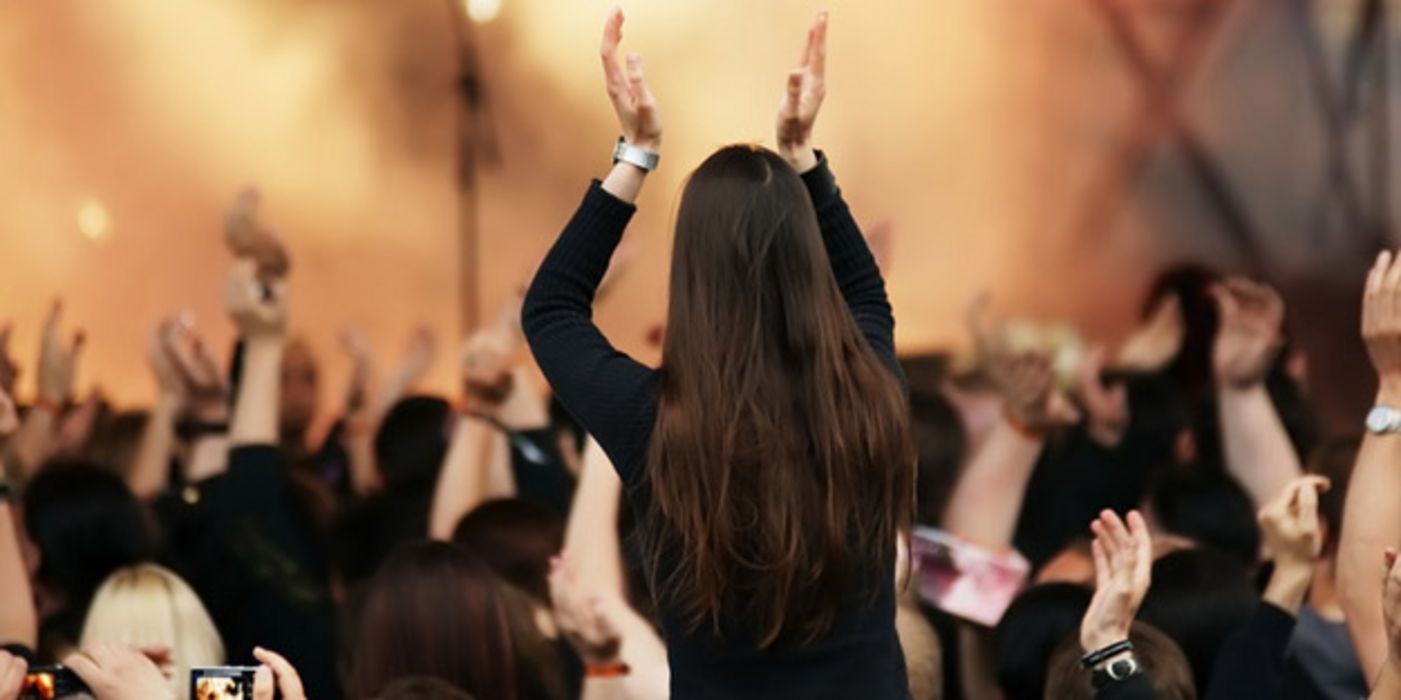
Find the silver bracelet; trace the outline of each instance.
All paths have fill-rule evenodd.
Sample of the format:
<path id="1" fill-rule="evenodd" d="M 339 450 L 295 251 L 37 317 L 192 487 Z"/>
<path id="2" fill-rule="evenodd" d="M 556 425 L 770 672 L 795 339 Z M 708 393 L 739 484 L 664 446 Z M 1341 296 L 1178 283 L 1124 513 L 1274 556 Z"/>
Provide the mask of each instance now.
<path id="1" fill-rule="evenodd" d="M 657 153 L 628 144 L 622 136 L 620 136 L 613 152 L 612 162 L 615 166 L 618 162 L 626 162 L 648 172 L 655 171 L 661 158 Z"/>

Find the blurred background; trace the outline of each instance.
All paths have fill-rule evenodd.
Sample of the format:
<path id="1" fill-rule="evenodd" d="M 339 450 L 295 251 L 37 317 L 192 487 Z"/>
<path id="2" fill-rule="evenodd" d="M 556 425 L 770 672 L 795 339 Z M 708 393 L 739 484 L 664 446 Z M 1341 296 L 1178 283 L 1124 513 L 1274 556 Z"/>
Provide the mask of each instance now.
<path id="1" fill-rule="evenodd" d="M 624 50 L 641 53 L 668 128 L 661 169 L 647 186 L 631 231 L 638 259 L 598 317 L 615 342 L 651 361 L 647 333 L 664 319 L 670 221 L 683 178 L 711 149 L 735 141 L 769 143 L 779 92 L 816 10 L 831 9 L 829 94 L 817 135 L 867 232 L 880 230 L 904 353 L 966 346 L 962 309 L 972 295 L 988 289 L 997 307 L 1018 316 L 1074 324 L 1092 338 L 1116 343 L 1139 318 L 1143 294 L 1158 270 L 1186 260 L 1259 276 L 1284 289 L 1296 340 L 1309 359 L 1313 387 L 1330 422 L 1350 420 L 1371 391 L 1355 330 L 1361 274 L 1379 246 L 1394 243 L 1398 26 L 1400 3 L 1383 0 L 685 0 L 625 2 Z M 154 391 L 144 360 L 146 334 L 162 315 L 189 309 L 208 338 L 222 345 L 232 336 L 218 302 L 228 256 L 220 240 L 223 213 L 242 186 L 261 190 L 267 217 L 292 249 L 294 325 L 332 373 L 323 390 L 340 392 L 336 331 L 347 324 L 364 330 L 381 356 L 396 358 L 414 325 L 430 323 L 450 347 L 522 286 L 591 178 L 604 174 L 617 128 L 602 89 L 596 51 L 607 0 L 45 0 L 0 2 L 0 318 L 14 322 L 13 350 L 29 358 L 49 299 L 63 297 L 71 320 L 91 337 L 79 378 L 125 406 L 149 401 Z M 453 390 L 454 352 L 442 352 L 432 377 L 438 390 Z"/>

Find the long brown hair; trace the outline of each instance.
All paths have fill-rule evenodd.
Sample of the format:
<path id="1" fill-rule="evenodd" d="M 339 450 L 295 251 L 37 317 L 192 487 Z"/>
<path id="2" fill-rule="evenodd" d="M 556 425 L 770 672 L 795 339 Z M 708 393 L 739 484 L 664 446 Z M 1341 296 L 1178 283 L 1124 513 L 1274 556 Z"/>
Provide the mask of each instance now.
<path id="1" fill-rule="evenodd" d="M 759 647 L 814 641 L 829 631 L 839 611 L 859 592 L 871 603 L 893 571 L 896 536 L 912 521 L 914 472 L 907 403 L 900 383 L 865 341 L 839 290 L 809 195 L 797 173 L 776 154 L 756 146 L 728 146 L 711 155 L 689 178 L 677 213 L 667 334 L 660 373 L 660 402 L 647 466 L 653 506 L 641 531 L 653 585 L 661 600 L 682 610 L 693 632 L 707 624 L 720 635 L 735 624 L 751 625 Z"/>
<path id="2" fill-rule="evenodd" d="M 406 676 L 428 676 L 440 678 L 481 698 L 513 700 L 518 696 L 518 666 L 508 604 L 493 573 L 477 557 L 454 545 L 439 542 L 416 542 L 402 546 L 388 558 L 373 579 L 367 596 L 351 670 L 350 697 L 359 700 L 376 697 L 391 681 Z"/>

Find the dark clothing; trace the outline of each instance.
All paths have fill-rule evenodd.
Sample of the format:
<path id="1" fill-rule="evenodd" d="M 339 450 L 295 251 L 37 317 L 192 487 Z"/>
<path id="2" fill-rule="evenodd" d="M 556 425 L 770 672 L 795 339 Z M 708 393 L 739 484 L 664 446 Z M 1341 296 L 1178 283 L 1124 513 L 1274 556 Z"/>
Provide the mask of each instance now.
<path id="1" fill-rule="evenodd" d="M 1272 604 L 1261 601 L 1248 620 L 1228 637 L 1220 648 L 1204 700 L 1228 700 L 1238 698 L 1277 698 L 1281 696 L 1284 672 L 1285 651 L 1295 627 L 1295 617 Z"/>
<path id="2" fill-rule="evenodd" d="M 309 697 L 331 700 L 342 697 L 336 674 L 335 611 L 330 596 L 324 550 L 293 489 L 283 455 L 275 445 L 241 447 L 231 450 L 227 472 L 198 485 L 200 532 L 204 539 L 186 562 L 191 585 L 199 592 L 221 632 L 232 665 L 257 665 L 251 654 L 253 646 L 263 646 L 283 654 L 299 671 Z"/>
<path id="3" fill-rule="evenodd" d="M 1356 700 L 1368 694 L 1367 682 L 1349 636 L 1345 622 L 1329 620 L 1321 616 L 1311 607 L 1306 605 L 1301 609 L 1295 629 L 1287 648 L 1283 700 Z"/>
<path id="4" fill-rule="evenodd" d="M 593 297 L 635 207 L 610 195 L 595 181 L 543 263 L 524 301 L 523 326 L 538 363 L 562 403 L 599 442 L 620 474 L 635 513 L 647 513 L 651 505 L 645 465 L 658 405 L 656 372 L 614 349 L 591 320 Z M 840 612 L 828 636 L 803 647 L 758 650 L 752 629 L 713 636 L 707 629 L 691 633 L 681 611 L 658 601 L 670 661 L 673 698 L 908 698 L 903 655 L 895 631 L 894 570 L 880 553 L 870 552 L 863 559 L 870 568 L 868 580 L 879 580 L 878 599 L 870 606 L 855 595 Z M 893 319 L 879 270 L 823 159 L 816 168 L 802 176 L 814 205 L 834 274 L 853 317 L 878 357 L 898 375 L 893 344 Z M 733 620 L 735 627 L 744 628 L 750 621 Z"/>

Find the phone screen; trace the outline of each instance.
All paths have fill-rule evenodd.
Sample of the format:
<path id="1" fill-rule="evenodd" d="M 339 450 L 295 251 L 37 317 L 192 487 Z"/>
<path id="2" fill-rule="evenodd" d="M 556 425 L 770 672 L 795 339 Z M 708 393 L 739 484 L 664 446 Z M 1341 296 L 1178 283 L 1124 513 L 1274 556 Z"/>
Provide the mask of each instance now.
<path id="1" fill-rule="evenodd" d="M 85 684 L 69 669 L 56 665 L 32 667 L 26 675 L 19 698 L 23 700 L 56 700 L 90 692 Z"/>
<path id="2" fill-rule="evenodd" d="M 919 594 L 923 600 L 952 615 L 985 626 L 994 626 L 1026 582 L 1030 572 L 1030 565 L 1022 556 L 1014 551 L 1003 554 L 994 553 L 966 542 L 944 531 L 926 527 L 915 527 L 911 540 L 911 553 Z"/>
<path id="3" fill-rule="evenodd" d="M 257 667 L 199 667 L 191 669 L 191 700 L 252 700 L 254 679 Z"/>

